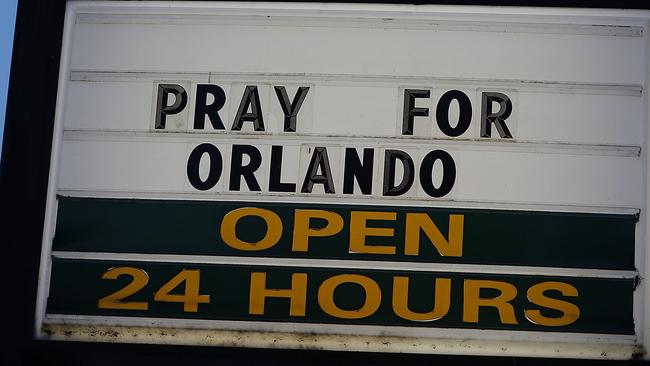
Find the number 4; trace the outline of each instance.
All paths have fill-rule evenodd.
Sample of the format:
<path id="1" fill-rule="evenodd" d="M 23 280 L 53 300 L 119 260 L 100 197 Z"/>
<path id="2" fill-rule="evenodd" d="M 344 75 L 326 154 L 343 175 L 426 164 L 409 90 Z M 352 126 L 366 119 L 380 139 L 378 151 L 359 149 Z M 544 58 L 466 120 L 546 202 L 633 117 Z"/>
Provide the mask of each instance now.
<path id="1" fill-rule="evenodd" d="M 200 274 L 200 270 L 183 270 L 175 276 L 160 288 L 154 295 L 154 301 L 167 302 L 176 302 L 183 303 L 183 310 L 186 312 L 198 312 L 198 303 L 210 303 L 210 295 L 199 295 Z M 185 281 L 184 294 L 172 294 L 171 292 L 176 288 L 183 283 Z"/>

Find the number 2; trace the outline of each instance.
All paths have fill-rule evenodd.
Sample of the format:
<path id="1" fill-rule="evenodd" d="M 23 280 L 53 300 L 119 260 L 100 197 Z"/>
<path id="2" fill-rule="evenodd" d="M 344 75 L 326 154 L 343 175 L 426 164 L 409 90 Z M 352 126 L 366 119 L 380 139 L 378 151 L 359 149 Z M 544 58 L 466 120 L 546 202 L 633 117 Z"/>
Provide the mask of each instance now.
<path id="1" fill-rule="evenodd" d="M 124 287 L 117 291 L 105 297 L 98 300 L 98 308 L 103 309 L 116 309 L 139 310 L 148 310 L 148 303 L 146 302 L 122 301 L 126 298 L 136 293 L 145 287 L 149 280 L 149 276 L 144 270 L 131 267 L 115 267 L 109 269 L 102 275 L 102 279 L 116 279 L 120 276 L 127 275 L 132 277 L 132 281 Z"/>

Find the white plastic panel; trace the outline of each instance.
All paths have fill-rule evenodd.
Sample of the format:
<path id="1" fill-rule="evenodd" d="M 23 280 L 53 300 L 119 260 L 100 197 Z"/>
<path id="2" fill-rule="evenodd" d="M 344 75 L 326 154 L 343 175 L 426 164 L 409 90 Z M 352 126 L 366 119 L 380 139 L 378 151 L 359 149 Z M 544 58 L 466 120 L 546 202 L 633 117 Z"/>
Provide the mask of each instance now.
<path id="1" fill-rule="evenodd" d="M 454 158 L 456 169 L 456 182 L 450 194 L 440 199 L 463 201 L 486 201 L 535 204 L 560 204 L 582 206 L 636 207 L 642 196 L 641 159 L 622 156 L 596 156 L 553 153 L 503 152 L 495 148 L 482 148 L 475 145 L 464 148 L 442 148 Z M 157 142 L 152 139 L 136 141 L 95 140 L 91 141 L 66 141 L 63 149 L 59 189 L 78 191 L 198 193 L 204 194 L 185 182 L 187 161 L 191 150 L 199 143 L 173 142 Z M 346 195 L 342 194 L 343 164 L 344 149 L 355 145 L 338 145 L 314 142 L 302 144 L 296 142 L 277 140 L 273 144 L 284 146 L 283 160 L 284 182 L 297 183 L 298 192 L 305 178 L 314 147 L 323 146 L 327 148 L 335 189 L 335 194 L 324 194 L 320 184 L 309 194 L 297 193 L 299 196 L 319 196 L 345 203 Z M 373 174 L 374 189 L 371 195 L 357 195 L 371 203 L 373 198 L 382 198 L 384 149 L 395 149 L 406 152 L 413 158 L 416 173 L 413 187 L 399 198 L 427 200 L 432 198 L 421 190 L 418 177 L 422 158 L 429 152 L 441 148 L 435 144 L 400 144 L 388 140 L 378 143 L 355 146 L 373 148 L 376 162 Z M 254 146 L 262 155 L 262 165 L 254 174 L 262 190 L 258 194 L 270 193 L 268 189 L 270 146 L 263 141 L 250 141 L 231 137 L 211 140 L 222 154 L 224 169 L 219 180 L 224 185 L 209 190 L 214 193 L 234 193 L 250 191 L 244 182 L 239 190 L 228 190 L 227 183 L 229 178 L 230 154 L 233 143 Z M 441 166 L 434 166 L 434 185 L 438 187 L 444 173 Z M 402 178 L 401 164 L 397 164 L 397 183 Z M 282 193 L 283 197 L 297 194 Z M 203 164 L 210 164 L 205 156 Z M 216 200 L 223 195 L 215 195 Z"/>
<path id="2" fill-rule="evenodd" d="M 550 87 L 538 91 L 522 85 L 518 90 L 507 85 L 453 84 L 449 83 L 414 81 L 409 84 L 382 78 L 373 83 L 352 78 L 328 81 L 323 77 L 312 79 L 285 80 L 278 76 L 275 81 L 249 79 L 238 81 L 208 79 L 207 75 L 202 80 L 192 81 L 193 75 L 152 75 L 137 73 L 128 79 L 105 73 L 91 81 L 76 80 L 70 82 L 66 110 L 65 130 L 138 131 L 151 131 L 154 118 L 156 83 L 162 81 L 188 84 L 189 101 L 184 113 L 191 123 L 176 132 L 187 132 L 192 130 L 196 84 L 217 84 L 226 91 L 226 103 L 219 113 L 227 131 L 231 128 L 236 111 L 242 97 L 243 85 L 256 85 L 260 89 L 262 110 L 266 124 L 266 133 L 287 136 L 291 135 L 282 132 L 283 115 L 277 98 L 272 87 L 278 85 L 286 86 L 289 99 L 294 98 L 296 86 L 309 86 L 310 90 L 299 113 L 297 133 L 321 136 L 358 136 L 401 137 L 401 125 L 405 88 L 427 89 L 431 91 L 431 97 L 417 99 L 417 106 L 429 108 L 429 117 L 415 117 L 413 138 L 446 138 L 435 122 L 436 107 L 442 94 L 450 90 L 459 89 L 469 97 L 472 108 L 472 121 L 469 129 L 458 138 L 465 139 L 479 139 L 481 91 L 501 91 L 513 100 L 513 113 L 507 120 L 515 141 L 538 142 L 555 142 L 590 145 L 606 145 L 641 146 L 643 139 L 643 99 L 640 95 L 618 94 L 613 90 L 599 94 L 589 90 L 560 93 Z M 212 129 L 207 122 L 205 132 L 228 132 Z M 458 116 L 450 114 L 450 123 L 455 124 Z"/>
<path id="3" fill-rule="evenodd" d="M 367 75 L 415 75 L 422 76 L 588 82 L 595 83 L 639 83 L 638 75 L 644 71 L 642 37 L 615 37 L 521 33 L 508 33 L 453 31 L 433 31 L 425 29 L 386 29 L 379 26 L 371 28 L 339 27 L 335 20 L 328 26 L 300 26 L 300 32 L 279 22 L 271 22 L 257 26 L 237 25 L 236 18 L 229 17 L 229 24 L 192 25 L 176 24 L 111 24 L 111 20 L 97 24 L 78 24 L 72 47 L 71 69 L 84 70 L 108 70 L 177 71 L 178 65 L 183 65 L 183 71 L 203 72 L 217 69 L 221 72 L 310 73 L 356 74 Z"/>

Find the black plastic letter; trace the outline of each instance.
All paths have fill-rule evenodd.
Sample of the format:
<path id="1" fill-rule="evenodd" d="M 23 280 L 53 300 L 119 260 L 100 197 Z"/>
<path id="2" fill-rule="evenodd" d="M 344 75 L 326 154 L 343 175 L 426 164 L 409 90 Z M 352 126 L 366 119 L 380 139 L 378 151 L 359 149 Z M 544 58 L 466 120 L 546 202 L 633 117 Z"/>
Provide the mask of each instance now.
<path id="1" fill-rule="evenodd" d="M 383 189 L 383 196 L 398 196 L 407 192 L 412 186 L 414 179 L 414 164 L 410 155 L 403 151 L 397 150 L 385 150 Z M 403 166 L 404 174 L 399 185 L 395 185 L 395 168 L 396 160 L 400 160 Z"/>
<path id="2" fill-rule="evenodd" d="M 311 193 L 314 184 L 316 183 L 323 184 L 324 190 L 327 193 L 335 193 L 327 151 L 326 147 L 316 147 L 312 156 L 301 190 L 302 193 Z M 321 174 L 317 174 L 320 168 Z"/>
<path id="3" fill-rule="evenodd" d="M 208 190 L 215 186 L 219 180 L 222 170 L 222 157 L 220 152 L 217 147 L 211 144 L 206 143 L 199 145 L 190 153 L 187 165 L 187 176 L 189 181 L 193 187 L 199 190 Z M 209 159 L 209 170 L 207 178 L 203 181 L 200 176 L 199 170 L 201 158 L 207 152 Z"/>
<path id="4" fill-rule="evenodd" d="M 491 138 L 491 124 L 495 125 L 501 138 L 512 138 L 512 135 L 505 123 L 505 119 L 509 117 L 512 111 L 512 103 L 509 97 L 502 93 L 494 92 L 483 92 L 482 95 L 481 118 L 481 137 Z M 498 112 L 494 113 L 492 111 L 492 105 L 493 101 L 499 103 L 500 107 Z"/>
<path id="5" fill-rule="evenodd" d="M 445 151 L 441 150 L 434 150 L 427 154 L 422 161 L 420 168 L 420 183 L 425 192 L 430 196 L 436 198 L 446 196 L 451 190 L 455 182 L 456 174 L 456 167 L 453 159 L 451 155 Z M 442 162 L 443 168 L 443 175 L 440 187 L 436 188 L 433 183 L 433 167 L 436 160 L 438 159 Z"/>
<path id="6" fill-rule="evenodd" d="M 225 128 L 218 112 L 225 105 L 226 97 L 224 90 L 217 85 L 209 84 L 198 84 L 196 94 L 196 103 L 194 121 L 194 129 L 204 129 L 205 121 L 205 116 L 207 115 L 213 128 L 219 130 L 224 130 Z M 207 95 L 210 94 L 214 97 L 214 101 L 208 105 L 207 102 Z"/>
<path id="7" fill-rule="evenodd" d="M 429 116 L 429 108 L 423 108 L 415 107 L 415 98 L 430 98 L 430 91 L 421 89 L 405 89 L 404 92 L 403 120 L 402 133 L 404 135 L 413 135 L 413 125 L 415 116 Z"/>
<path id="8" fill-rule="evenodd" d="M 269 191 L 274 192 L 295 192 L 296 188 L 296 183 L 282 183 L 281 179 L 283 146 L 279 145 L 273 145 L 271 153 L 270 172 L 269 187 Z"/>
<path id="9" fill-rule="evenodd" d="M 294 97 L 293 102 L 290 103 L 286 90 L 284 86 L 275 86 L 274 88 L 282 109 L 285 116 L 284 121 L 284 132 L 296 132 L 297 119 L 297 115 L 310 87 L 300 87 L 298 88 Z"/>
<path id="10" fill-rule="evenodd" d="M 159 84 L 157 92 L 157 101 L 155 117 L 155 129 L 165 129 L 166 120 L 166 116 L 176 114 L 182 111 L 187 104 L 188 97 L 184 88 L 177 84 Z M 170 94 L 174 94 L 175 98 L 174 104 L 170 106 L 168 104 L 168 98 Z"/>
<path id="11" fill-rule="evenodd" d="M 265 131 L 260 99 L 257 87 L 258 86 L 250 85 L 245 87 L 243 95 L 235 118 L 231 130 L 240 131 L 244 122 L 252 122 L 255 131 Z M 248 113 L 249 106 L 252 112 Z"/>
<path id="12" fill-rule="evenodd" d="M 256 147 L 249 145 L 233 145 L 232 150 L 230 180 L 229 186 L 231 191 L 239 191 L 240 187 L 241 177 L 243 177 L 251 191 L 261 191 L 260 186 L 255 177 L 254 173 L 260 166 L 262 162 L 261 152 Z M 242 165 L 243 155 L 245 154 L 250 158 L 250 162 L 244 166 Z"/>
<path id="13" fill-rule="evenodd" d="M 442 95 L 436 107 L 436 120 L 439 128 L 446 136 L 453 137 L 457 137 L 466 132 L 470 125 L 472 114 L 472 107 L 469 98 L 462 91 L 456 90 L 450 90 Z M 449 109 L 451 101 L 455 99 L 459 105 L 459 118 L 456 127 L 451 127 L 449 120 Z"/>
<path id="14" fill-rule="evenodd" d="M 367 195 L 372 193 L 373 167 L 374 149 L 370 148 L 363 148 L 363 164 L 360 160 L 357 152 L 355 148 L 346 148 L 345 153 L 344 173 L 343 184 L 343 194 L 353 194 L 354 190 L 354 180 L 356 180 L 363 195 Z"/>

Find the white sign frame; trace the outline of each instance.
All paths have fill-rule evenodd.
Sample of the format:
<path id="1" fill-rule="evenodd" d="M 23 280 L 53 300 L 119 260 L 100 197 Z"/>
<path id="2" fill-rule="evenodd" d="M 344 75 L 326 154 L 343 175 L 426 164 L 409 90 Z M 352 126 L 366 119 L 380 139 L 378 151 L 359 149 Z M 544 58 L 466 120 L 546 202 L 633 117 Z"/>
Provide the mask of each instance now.
<path id="1" fill-rule="evenodd" d="M 179 14 L 206 23 L 217 13 L 235 14 L 252 23 L 261 15 L 271 14 L 290 24 L 329 26 L 334 17 L 343 24 L 361 22 L 361 26 L 412 29 L 432 27 L 439 31 L 452 32 L 465 27 L 481 32 L 532 33 L 562 35 L 640 37 L 643 43 L 643 82 L 602 80 L 598 82 L 576 81 L 550 81 L 541 76 L 538 83 L 516 78 L 462 79 L 445 76 L 429 80 L 467 88 L 496 85 L 508 89 L 535 91 L 541 89 L 570 94 L 581 91 L 596 95 L 601 94 L 634 95 L 639 92 L 645 105 L 642 111 L 644 133 L 638 146 L 611 143 L 601 146 L 594 142 L 584 145 L 559 141 L 552 145 L 534 141 L 521 141 L 532 151 L 551 149 L 574 152 L 580 155 L 602 154 L 626 157 L 637 155 L 643 166 L 637 177 L 643 181 L 645 202 L 602 205 L 578 204 L 566 205 L 562 202 L 548 202 L 534 207 L 548 210 L 571 211 L 579 207 L 582 212 L 641 213 L 636 234 L 636 265 L 643 280 L 650 271 L 650 241 L 645 232 L 650 219 L 645 211 L 650 204 L 650 171 L 647 158 L 648 124 L 648 97 L 645 91 L 648 84 L 649 56 L 648 32 L 650 12 L 614 10 L 384 5 L 334 4 L 204 3 L 118 2 L 71 1 L 67 6 L 57 100 L 57 106 L 44 230 L 35 333 L 37 338 L 69 340 L 99 340 L 108 342 L 193 344 L 197 345 L 299 348 L 364 351 L 550 357 L 627 359 L 643 357 L 650 346 L 650 319 L 645 306 L 650 300 L 650 287 L 642 280 L 635 294 L 634 311 L 636 333 L 633 337 L 513 331 L 440 329 L 440 337 L 423 339 L 417 331 L 395 328 L 384 336 L 358 325 L 351 335 L 342 326 L 325 326 L 323 334 L 309 334 L 312 328 L 292 323 L 267 325 L 251 322 L 226 322 L 178 321 L 142 318 L 138 319 L 64 316 L 47 317 L 45 311 L 51 263 L 51 247 L 56 216 L 56 198 L 59 188 L 67 97 L 71 80 L 103 76 L 100 70 L 73 70 L 71 56 L 76 21 L 93 22 L 93 17 L 106 19 L 131 14 L 131 21 L 140 21 L 150 15 L 168 20 Z M 494 203 L 477 201 L 460 203 L 458 207 L 527 209 L 531 202 Z M 386 82 L 362 75 L 348 77 L 370 83 Z M 151 76 L 171 80 L 177 69 Z M 264 74 L 250 75 L 235 75 L 239 80 L 263 78 Z M 242 201 L 260 200 L 260 196 L 240 195 Z M 67 132 L 67 139 L 76 139 L 75 132 L 83 138 L 84 131 Z M 300 202 L 321 202 L 319 198 L 303 198 Z M 471 148 L 485 149 L 469 141 L 462 141 Z M 503 268 L 504 273 L 518 273 L 516 269 Z M 115 77 L 128 79 L 133 76 L 126 73 Z M 408 337 L 399 337 L 400 331 L 407 331 Z M 402 78 L 397 82 L 407 83 L 415 81 Z M 316 74 L 298 79 L 320 78 Z M 399 201 L 397 205 L 406 205 L 413 201 Z M 443 207 L 451 202 L 434 202 Z M 459 146 L 452 142 L 442 141 L 451 146 Z M 102 257 L 88 254 L 87 259 Z M 162 191 L 154 197 L 166 197 Z M 378 199 L 377 203 L 395 202 Z M 188 72 L 180 80 L 188 80 Z M 293 197 L 283 199 L 293 203 Z M 296 77 L 285 73 L 284 78 Z"/>

